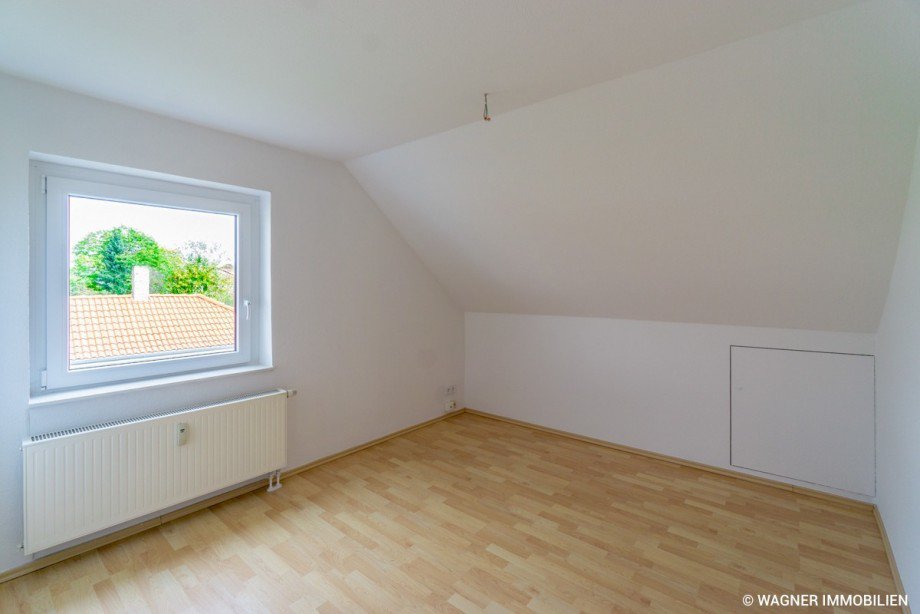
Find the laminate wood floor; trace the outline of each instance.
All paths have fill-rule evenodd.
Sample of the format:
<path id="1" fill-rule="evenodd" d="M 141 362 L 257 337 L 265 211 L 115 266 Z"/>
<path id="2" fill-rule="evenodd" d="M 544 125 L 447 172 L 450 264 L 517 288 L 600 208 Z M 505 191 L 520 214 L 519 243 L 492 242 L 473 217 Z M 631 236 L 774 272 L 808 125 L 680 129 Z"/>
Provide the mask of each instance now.
<path id="1" fill-rule="evenodd" d="M 745 593 L 894 593 L 895 587 L 877 526 L 869 510 L 660 461 L 469 414 L 461 414 L 284 480 L 284 488 L 272 494 L 259 490 L 0 585 L 0 611 L 261 612 L 313 611 L 328 612 L 462 611 L 466 612 L 751 611 L 740 603 Z"/>

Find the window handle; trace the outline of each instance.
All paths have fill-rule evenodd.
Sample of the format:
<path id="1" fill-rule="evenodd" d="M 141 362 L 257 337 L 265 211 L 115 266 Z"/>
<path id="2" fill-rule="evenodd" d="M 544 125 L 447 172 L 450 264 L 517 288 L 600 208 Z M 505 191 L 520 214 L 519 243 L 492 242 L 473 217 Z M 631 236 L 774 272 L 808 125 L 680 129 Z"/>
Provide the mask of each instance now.
<path id="1" fill-rule="evenodd" d="M 243 301 L 244 313 L 244 317 L 247 321 L 251 319 L 251 302 L 248 298 Z"/>

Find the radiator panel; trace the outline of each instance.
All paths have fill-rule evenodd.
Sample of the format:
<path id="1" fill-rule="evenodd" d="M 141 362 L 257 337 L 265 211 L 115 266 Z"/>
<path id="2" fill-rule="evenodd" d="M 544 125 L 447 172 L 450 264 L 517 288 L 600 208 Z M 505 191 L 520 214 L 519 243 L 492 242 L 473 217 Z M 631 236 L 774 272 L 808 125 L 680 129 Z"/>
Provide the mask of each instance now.
<path id="1" fill-rule="evenodd" d="M 286 463 L 286 391 L 273 392 L 185 411 L 156 416 L 80 432 L 28 441 L 23 444 L 24 498 L 24 551 L 29 554 L 144 516 L 282 468 Z M 187 444 L 177 445 L 176 426 L 179 422 L 189 424 Z"/>

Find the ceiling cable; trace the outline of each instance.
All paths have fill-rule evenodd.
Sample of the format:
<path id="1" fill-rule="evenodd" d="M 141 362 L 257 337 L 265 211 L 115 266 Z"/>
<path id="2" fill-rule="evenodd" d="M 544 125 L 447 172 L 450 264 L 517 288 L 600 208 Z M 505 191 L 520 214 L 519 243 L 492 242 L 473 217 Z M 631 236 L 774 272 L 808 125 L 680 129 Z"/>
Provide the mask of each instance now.
<path id="1" fill-rule="evenodd" d="M 484 93 L 484 100 L 483 119 L 486 121 L 491 121 L 491 118 L 488 107 L 488 93 Z"/>

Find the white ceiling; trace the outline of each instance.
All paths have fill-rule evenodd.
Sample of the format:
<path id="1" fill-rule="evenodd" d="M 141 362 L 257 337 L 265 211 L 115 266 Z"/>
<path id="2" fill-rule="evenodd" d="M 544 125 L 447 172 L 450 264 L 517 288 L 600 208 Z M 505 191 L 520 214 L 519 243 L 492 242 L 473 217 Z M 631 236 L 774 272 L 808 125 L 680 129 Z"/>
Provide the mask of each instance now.
<path id="1" fill-rule="evenodd" d="M 352 172 L 461 305 L 469 311 L 557 314 L 867 332 L 875 332 L 887 293 L 910 176 L 920 112 L 920 7 L 895 0 L 865 3 L 665 65 L 560 96 L 446 132 L 347 162 Z"/>
<path id="2" fill-rule="evenodd" d="M 495 115 L 560 94 L 681 58 L 851 4 L 851 0 L 515 0 L 284 0 L 264 1 L 238 0 L 0 0 L 0 70 L 80 92 L 333 158 L 348 159 L 476 121 L 481 111 L 481 92 L 490 90 Z"/>
<path id="3" fill-rule="evenodd" d="M 896 0 L 688 0 L 388 0 L 313 1 L 179 0 L 0 0 L 0 70 L 254 138 L 348 161 L 348 167 L 465 310 L 611 317 L 866 332 L 875 332 L 887 292 L 920 119 L 920 5 Z M 480 121 L 482 91 L 491 91 L 492 123 Z"/>

